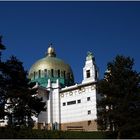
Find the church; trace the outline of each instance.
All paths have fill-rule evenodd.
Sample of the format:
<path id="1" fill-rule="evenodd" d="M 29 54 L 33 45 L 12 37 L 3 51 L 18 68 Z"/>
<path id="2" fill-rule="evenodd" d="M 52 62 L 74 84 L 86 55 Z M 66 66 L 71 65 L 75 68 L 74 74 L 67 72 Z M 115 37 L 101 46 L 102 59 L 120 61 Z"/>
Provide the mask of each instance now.
<path id="1" fill-rule="evenodd" d="M 97 131 L 97 121 L 96 123 L 97 115 L 97 101 L 99 97 L 96 86 L 98 78 L 98 71 L 93 54 L 88 51 L 83 69 L 83 79 L 81 83 L 75 84 L 73 72 L 69 64 L 68 64 L 61 59 L 56 56 L 55 49 L 50 45 L 46 54 L 45 57 L 35 62 L 31 67 L 29 71 L 29 77 L 32 82 L 36 82 L 36 86 L 34 86 L 38 89 L 37 96 L 42 97 L 44 102 L 46 102 L 46 111 L 42 111 L 39 115 L 38 118 L 34 118 L 35 124 L 36 124 L 36 128 L 40 129 L 55 130 L 60 130 L 65 131 L 69 130 L 76 131 Z"/>

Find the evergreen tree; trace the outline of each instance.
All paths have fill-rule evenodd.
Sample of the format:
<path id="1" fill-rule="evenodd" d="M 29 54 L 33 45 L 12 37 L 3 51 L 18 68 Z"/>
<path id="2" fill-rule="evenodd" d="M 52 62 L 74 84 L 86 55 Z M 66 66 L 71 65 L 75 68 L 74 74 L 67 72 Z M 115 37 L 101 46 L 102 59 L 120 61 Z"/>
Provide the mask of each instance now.
<path id="1" fill-rule="evenodd" d="M 137 138 L 139 134 L 138 130 L 140 129 L 140 78 L 140 74 L 133 70 L 134 60 L 129 57 L 119 56 L 118 54 L 113 62 L 108 63 L 107 66 L 107 71 L 105 72 L 104 79 L 100 80 L 98 84 L 98 89 L 100 96 L 101 94 L 101 98 L 98 102 L 98 119 L 97 121 L 99 125 L 99 129 L 104 130 L 117 131 L 118 133 L 118 138 Z"/>
<path id="2" fill-rule="evenodd" d="M 8 117 L 9 125 L 12 126 L 18 126 L 16 125 L 23 126 L 27 126 L 27 127 L 31 126 L 32 122 L 31 116 L 32 117 L 33 115 L 37 116 L 40 112 L 44 110 L 45 103 L 40 99 L 36 96 L 36 90 L 38 89 L 33 89 L 33 85 L 34 87 L 35 83 L 30 83 L 29 85 L 29 79 L 27 79 L 27 73 L 24 69 L 22 62 L 21 62 L 14 56 L 11 57 L 11 58 L 4 63 L 4 68 L 3 73 L 5 81 L 5 85 L 6 97 L 5 95 L 6 103 L 6 112 Z"/>
<path id="3" fill-rule="evenodd" d="M 2 43 L 2 36 L 0 34 L 0 50 L 5 50 L 6 48 Z"/>
<path id="4" fill-rule="evenodd" d="M 33 125 L 32 118 L 30 117 L 35 116 L 37 116 L 41 111 L 45 110 L 44 105 L 45 107 L 45 103 L 41 99 L 36 96 L 37 91 L 36 90 L 38 89 L 33 89 L 35 83 L 29 83 L 30 80 L 27 77 L 27 71 L 25 71 L 22 63 L 14 56 L 13 56 L 8 60 L 6 62 L 2 62 L 1 59 L 1 51 L 4 50 L 5 50 L 5 46 L 2 43 L 2 36 L 0 36 L 0 119 L 4 119 L 6 115 L 8 118 L 8 122 L 10 126 L 23 125 L 21 126 L 32 127 Z"/>
<path id="5" fill-rule="evenodd" d="M 1 55 L 2 51 L 6 49 L 4 45 L 2 43 L 2 37 L 0 34 L 0 119 L 4 119 L 5 114 L 4 111 L 4 104 L 5 98 L 4 98 L 5 96 L 5 92 L 4 88 L 5 90 L 4 86 L 5 88 L 4 79 L 2 74 L 2 70 L 4 66 L 4 64 L 1 60 Z"/>
<path id="6" fill-rule="evenodd" d="M 1 51 L 6 49 L 6 48 L 2 43 L 2 36 L 0 34 L 0 63 L 1 61 Z"/>

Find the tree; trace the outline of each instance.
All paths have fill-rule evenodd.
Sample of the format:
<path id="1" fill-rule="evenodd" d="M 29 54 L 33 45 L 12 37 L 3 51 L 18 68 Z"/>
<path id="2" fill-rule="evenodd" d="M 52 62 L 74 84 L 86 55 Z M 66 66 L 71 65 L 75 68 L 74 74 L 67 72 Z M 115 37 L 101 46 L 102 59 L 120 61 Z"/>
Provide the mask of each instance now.
<path id="1" fill-rule="evenodd" d="M 100 80 L 98 84 L 98 89 L 100 96 L 101 94 L 101 98 L 98 102 L 98 119 L 97 121 L 99 125 L 99 129 L 104 130 L 117 131 L 118 133 L 118 138 L 128 138 L 137 137 L 138 131 L 140 128 L 140 78 L 140 74 L 133 70 L 134 60 L 129 57 L 119 56 L 118 54 L 113 62 L 109 62 L 107 65 L 107 71 L 105 72 L 104 79 Z"/>
<path id="2" fill-rule="evenodd" d="M 1 61 L 1 51 L 6 49 L 6 48 L 2 43 L 2 36 L 0 34 L 0 63 Z"/>
<path id="3" fill-rule="evenodd" d="M 0 48 L 1 50 L 5 50 L 6 48 L 2 43 L 2 36 L 0 34 Z"/>
<path id="4" fill-rule="evenodd" d="M 36 83 L 31 83 L 29 84 L 30 79 L 27 79 L 27 71 L 25 71 L 23 66 L 21 62 L 14 56 L 11 57 L 11 58 L 4 63 L 4 68 L 2 72 L 5 80 L 4 82 L 5 86 L 5 89 L 6 93 L 4 98 L 6 101 L 5 106 L 6 104 L 6 109 L 5 111 L 8 117 L 8 121 L 10 126 L 22 125 L 23 126 L 32 126 L 29 124 L 32 124 L 32 119 L 30 118 L 34 115 L 37 116 L 40 112 L 44 110 L 45 103 L 41 99 L 36 96 L 36 90 L 38 89 L 33 89 L 33 87 L 35 84 Z"/>
<path id="5" fill-rule="evenodd" d="M 4 104 L 5 98 L 4 100 L 5 94 L 4 86 L 5 88 L 4 79 L 2 73 L 2 71 L 4 64 L 1 60 L 1 52 L 2 54 L 1 50 L 2 51 L 6 49 L 4 45 L 2 43 L 2 36 L 0 35 L 0 119 L 4 119 L 5 114 L 4 111 Z"/>

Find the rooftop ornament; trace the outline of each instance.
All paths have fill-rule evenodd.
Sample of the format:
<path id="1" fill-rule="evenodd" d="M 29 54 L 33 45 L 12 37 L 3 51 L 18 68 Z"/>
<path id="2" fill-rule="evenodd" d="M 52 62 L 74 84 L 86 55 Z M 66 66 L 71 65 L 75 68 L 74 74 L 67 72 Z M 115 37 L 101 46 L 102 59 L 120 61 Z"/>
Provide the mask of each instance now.
<path id="1" fill-rule="evenodd" d="M 94 57 L 92 52 L 88 51 L 87 54 L 86 60 L 92 60 Z"/>

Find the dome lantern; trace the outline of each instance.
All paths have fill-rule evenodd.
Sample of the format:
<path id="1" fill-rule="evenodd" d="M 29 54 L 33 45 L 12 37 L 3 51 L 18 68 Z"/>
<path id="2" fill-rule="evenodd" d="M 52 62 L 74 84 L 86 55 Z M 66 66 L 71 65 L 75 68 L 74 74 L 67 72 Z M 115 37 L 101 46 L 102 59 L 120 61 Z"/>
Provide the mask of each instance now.
<path id="1" fill-rule="evenodd" d="M 52 42 L 49 46 L 47 53 L 47 55 L 45 56 L 56 57 L 55 49 L 52 47 Z"/>

